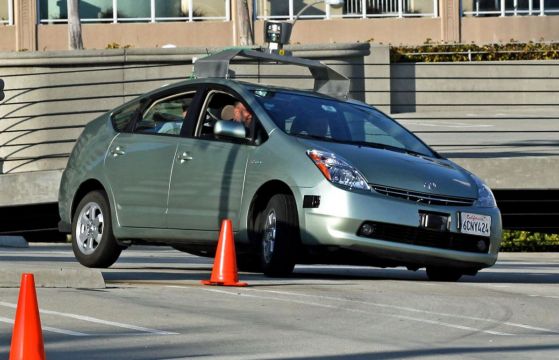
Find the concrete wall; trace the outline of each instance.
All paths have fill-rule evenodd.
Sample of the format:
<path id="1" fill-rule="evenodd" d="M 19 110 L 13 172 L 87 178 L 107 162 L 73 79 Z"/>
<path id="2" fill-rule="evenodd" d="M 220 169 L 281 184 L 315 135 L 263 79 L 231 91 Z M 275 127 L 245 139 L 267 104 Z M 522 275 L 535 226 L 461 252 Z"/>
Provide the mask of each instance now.
<path id="1" fill-rule="evenodd" d="M 389 47 L 364 44 L 339 44 L 322 46 L 293 46 L 295 55 L 321 60 L 352 79 L 351 96 L 376 106 L 388 112 L 441 153 L 486 179 L 492 187 L 500 189 L 539 189 L 558 188 L 559 144 L 559 61 L 414 64 L 390 64 Z M 74 52 L 0 53 L 0 77 L 6 82 L 6 97 L 0 109 L 0 205 L 56 201 L 57 182 L 75 140 L 86 123 L 102 113 L 136 96 L 163 85 L 187 78 L 192 72 L 192 57 L 203 55 L 207 49 L 198 48 L 184 49 L 128 49 Z M 233 65 L 237 79 L 300 88 L 312 88 L 312 80 L 305 69 L 293 66 L 249 65 Z"/>
<path id="2" fill-rule="evenodd" d="M 482 108 L 513 108 L 517 110 L 530 110 L 534 108 L 546 108 L 554 112 L 559 112 L 559 82 L 551 80 L 559 78 L 559 60 L 550 61 L 511 61 L 489 62 L 433 63 L 397 63 L 391 65 L 391 109 L 392 113 L 435 111 L 451 111 L 457 108 L 462 110 L 475 112 Z"/>
<path id="3" fill-rule="evenodd" d="M 539 42 L 543 41 L 552 42 L 559 42 L 559 16 L 509 16 L 505 17 L 463 17 L 461 21 L 461 33 L 460 42 L 481 44 L 502 42 L 506 43 L 511 41 L 511 39 L 522 42 Z"/>
<path id="4" fill-rule="evenodd" d="M 105 49 L 109 44 L 116 43 L 123 47 L 128 46 L 135 48 L 157 48 L 167 44 L 173 44 L 179 47 L 220 47 L 229 46 L 233 43 L 232 22 L 192 22 L 190 23 L 164 23 L 154 24 L 146 23 L 118 24 L 83 24 L 82 28 L 84 47 L 88 49 Z M 37 30 L 38 49 L 42 51 L 57 50 L 66 50 L 68 46 L 67 26 L 63 24 L 57 25 L 38 25 Z"/>

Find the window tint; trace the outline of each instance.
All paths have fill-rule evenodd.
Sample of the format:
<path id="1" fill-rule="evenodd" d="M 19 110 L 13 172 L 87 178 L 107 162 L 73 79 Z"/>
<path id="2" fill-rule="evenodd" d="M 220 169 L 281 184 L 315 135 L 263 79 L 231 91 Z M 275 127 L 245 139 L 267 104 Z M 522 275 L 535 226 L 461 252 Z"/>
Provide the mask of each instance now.
<path id="1" fill-rule="evenodd" d="M 124 131 L 129 128 L 130 124 L 139 113 L 141 109 L 142 102 L 136 101 L 113 113 L 111 117 L 112 122 L 113 126 L 116 131 L 120 132 Z"/>
<path id="2" fill-rule="evenodd" d="M 140 133 L 151 134 L 172 135 L 176 136 L 180 135 L 183 124 L 191 102 L 196 92 L 189 92 L 162 99 L 157 101 L 146 110 L 141 120 L 137 122 L 135 127 L 134 132 Z"/>
<path id="3" fill-rule="evenodd" d="M 396 122 L 382 113 L 368 106 L 328 98 L 281 91 L 271 91 L 262 89 L 254 91 L 255 97 L 278 127 L 287 134 L 300 137 L 305 137 L 329 141 L 375 147 L 389 148 L 396 151 L 407 151 L 429 156 L 436 156 L 432 151 L 412 134 Z"/>
<path id="4" fill-rule="evenodd" d="M 355 113 L 349 112 L 344 112 L 344 116 L 348 125 L 349 137 L 353 140 L 371 143 L 385 144 L 390 146 L 399 147 L 403 147 L 406 146 L 397 140 L 384 130 L 373 122 L 374 118 L 366 118 L 364 122 L 362 118 L 357 117 Z"/>

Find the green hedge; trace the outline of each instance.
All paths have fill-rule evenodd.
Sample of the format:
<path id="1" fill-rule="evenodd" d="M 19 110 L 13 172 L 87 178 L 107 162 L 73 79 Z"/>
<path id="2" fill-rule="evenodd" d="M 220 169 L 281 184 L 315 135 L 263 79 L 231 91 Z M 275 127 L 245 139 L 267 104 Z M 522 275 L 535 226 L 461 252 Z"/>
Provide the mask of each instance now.
<path id="1" fill-rule="evenodd" d="M 464 44 L 432 44 L 429 39 L 424 45 L 418 46 L 405 46 L 391 47 L 390 52 L 391 58 L 391 62 L 456 62 L 479 61 L 499 61 L 522 60 L 559 60 L 559 43 L 521 43 L 512 41 L 506 44 L 492 44 L 486 45 Z"/>
<path id="2" fill-rule="evenodd" d="M 501 244 L 501 251 L 512 252 L 552 252 L 559 251 L 559 234 L 550 234 L 534 233 L 523 231 L 515 231 L 505 230 L 503 234 L 503 240 Z"/>

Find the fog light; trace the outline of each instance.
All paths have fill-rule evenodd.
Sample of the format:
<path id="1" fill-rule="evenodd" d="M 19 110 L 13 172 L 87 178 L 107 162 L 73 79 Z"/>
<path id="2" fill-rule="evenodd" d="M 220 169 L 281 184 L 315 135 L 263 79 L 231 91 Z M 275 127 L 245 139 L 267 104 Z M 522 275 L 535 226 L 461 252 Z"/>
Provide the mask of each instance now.
<path id="1" fill-rule="evenodd" d="M 487 251 L 487 246 L 485 242 L 486 241 L 480 240 L 477 243 L 477 247 L 480 252 L 484 252 Z"/>
<path id="2" fill-rule="evenodd" d="M 364 236 L 370 236 L 375 232 L 375 228 L 373 225 L 366 223 L 360 227 L 360 234 Z"/>

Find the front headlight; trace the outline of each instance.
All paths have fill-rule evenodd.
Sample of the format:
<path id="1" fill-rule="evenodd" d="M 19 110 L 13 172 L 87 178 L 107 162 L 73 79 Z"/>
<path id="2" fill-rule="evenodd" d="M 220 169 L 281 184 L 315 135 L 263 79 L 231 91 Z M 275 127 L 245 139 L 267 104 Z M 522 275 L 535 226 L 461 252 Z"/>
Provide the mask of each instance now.
<path id="1" fill-rule="evenodd" d="M 322 173 L 329 181 L 335 184 L 347 187 L 351 189 L 370 190 L 370 188 L 364 176 L 356 169 L 345 161 L 338 157 L 334 154 L 317 150 L 307 150 L 307 154 Z"/>
<path id="2" fill-rule="evenodd" d="M 478 189 L 478 199 L 474 202 L 474 206 L 485 208 L 493 208 L 497 207 L 496 201 L 494 196 L 490 188 L 482 181 L 475 176 L 472 176 L 475 182 Z"/>

